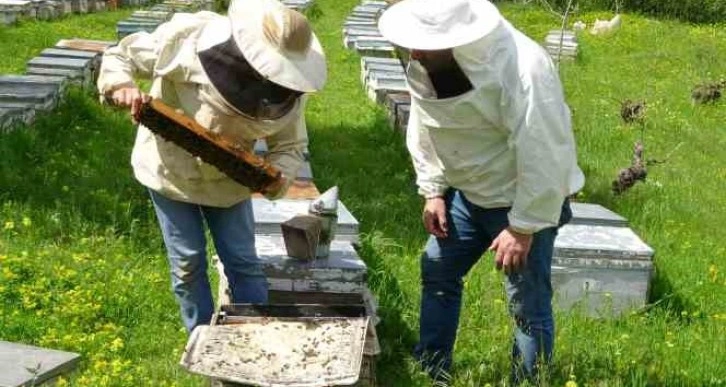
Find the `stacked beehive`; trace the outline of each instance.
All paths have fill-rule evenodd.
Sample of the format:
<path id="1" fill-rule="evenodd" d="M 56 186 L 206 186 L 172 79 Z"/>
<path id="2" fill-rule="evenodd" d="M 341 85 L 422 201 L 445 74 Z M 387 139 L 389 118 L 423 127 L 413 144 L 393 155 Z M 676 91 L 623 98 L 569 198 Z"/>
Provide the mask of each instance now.
<path id="1" fill-rule="evenodd" d="M 544 46 L 554 61 L 567 60 L 571 60 L 576 58 L 578 54 L 578 45 L 575 33 L 569 30 L 551 30 L 545 38 Z"/>
<path id="2" fill-rule="evenodd" d="M 256 246 L 259 257 L 264 261 L 265 269 L 269 284 L 269 304 L 274 305 L 301 305 L 338 306 L 342 305 L 361 308 L 370 320 L 361 365 L 359 382 L 355 386 L 375 386 L 375 357 L 381 352 L 374 326 L 378 322 L 376 302 L 366 283 L 367 269 L 365 263 L 361 260 L 353 246 L 358 240 L 358 222 L 342 202 L 338 202 L 336 236 L 331 244 L 329 257 L 305 261 L 288 256 L 283 238 L 281 224 L 297 215 L 307 213 L 313 199 L 295 199 L 289 198 L 273 201 L 258 197 L 252 199 L 256 233 Z M 220 280 L 218 300 L 221 308 L 231 302 L 222 264 L 217 260 L 216 264 Z"/>
<path id="3" fill-rule="evenodd" d="M 87 13 L 91 12 L 102 11 L 106 9 L 106 0 L 0 0 L 0 25 L 7 25 L 15 23 L 18 19 L 27 18 L 27 19 L 50 20 L 57 18 L 70 13 Z"/>
<path id="4" fill-rule="evenodd" d="M 43 50 L 40 55 L 28 61 L 26 75 L 0 75 L 0 131 L 7 131 L 21 124 L 29 124 L 33 122 L 38 111 L 43 112 L 49 111 L 55 107 L 63 96 L 64 88 L 70 83 L 81 85 L 88 88 L 92 88 L 96 77 L 102 52 L 115 42 L 79 40 L 80 39 L 60 40 L 54 47 Z"/>

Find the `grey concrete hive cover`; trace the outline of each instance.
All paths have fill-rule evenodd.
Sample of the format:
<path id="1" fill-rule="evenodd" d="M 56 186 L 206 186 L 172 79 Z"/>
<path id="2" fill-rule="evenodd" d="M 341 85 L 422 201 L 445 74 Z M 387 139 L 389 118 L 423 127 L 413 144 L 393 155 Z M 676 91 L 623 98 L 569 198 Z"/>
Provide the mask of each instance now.
<path id="1" fill-rule="evenodd" d="M 572 224 L 602 225 L 619 226 L 627 226 L 627 219 L 612 211 L 600 205 L 596 204 L 576 202 L 572 202 L 571 207 L 573 214 Z"/>
<path id="2" fill-rule="evenodd" d="M 555 243 L 554 256 L 562 258 L 624 259 L 641 260 L 650 260 L 654 253 L 653 249 L 643 242 L 630 228 L 624 227 L 600 226 L 569 224 L 560 228 Z"/>
<path id="3" fill-rule="evenodd" d="M 0 386 L 7 387 L 38 385 L 74 368 L 80 360 L 79 355 L 75 353 L 60 351 L 4 341 L 0 341 Z"/>

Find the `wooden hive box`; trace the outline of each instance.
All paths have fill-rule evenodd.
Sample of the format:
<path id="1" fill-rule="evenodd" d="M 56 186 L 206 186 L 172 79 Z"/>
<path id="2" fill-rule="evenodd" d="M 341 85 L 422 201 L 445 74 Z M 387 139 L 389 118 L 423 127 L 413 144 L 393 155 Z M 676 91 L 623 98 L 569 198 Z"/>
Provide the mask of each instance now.
<path id="1" fill-rule="evenodd" d="M 359 379 L 365 356 L 369 322 L 364 308 L 351 305 L 263 305 L 233 304 L 222 306 L 213 318 L 211 326 L 199 328 L 192 333 L 181 361 L 182 365 L 193 371 L 213 377 L 214 385 L 222 386 L 271 385 L 307 387 L 345 385 L 350 385 Z M 239 344 L 233 345 L 225 338 L 234 335 L 241 335 Z M 239 355 L 233 353 L 236 346 L 244 347 Z"/>
<path id="2" fill-rule="evenodd" d="M 256 192 L 263 192 L 268 186 L 279 183 L 282 173 L 267 162 L 250 151 L 243 149 L 225 137 L 207 130 L 192 119 L 178 112 L 158 99 L 154 99 L 142 105 L 138 118 L 140 123 L 156 134 L 173 143 L 195 156 L 199 157 L 205 162 L 214 166 L 232 179 Z"/>

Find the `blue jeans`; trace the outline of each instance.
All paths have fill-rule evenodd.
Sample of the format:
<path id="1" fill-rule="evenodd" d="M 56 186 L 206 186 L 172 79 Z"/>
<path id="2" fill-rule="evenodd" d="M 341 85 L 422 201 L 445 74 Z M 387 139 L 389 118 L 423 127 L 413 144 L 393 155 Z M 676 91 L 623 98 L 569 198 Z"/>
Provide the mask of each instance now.
<path id="1" fill-rule="evenodd" d="M 213 299 L 207 272 L 206 238 L 204 228 L 205 219 L 210 231 L 216 251 L 224 267 L 231 291 L 233 302 L 256 303 L 267 303 L 267 283 L 260 260 L 256 254 L 254 232 L 254 220 L 251 200 L 246 200 L 227 208 L 203 206 L 169 199 L 159 193 L 149 190 L 163 236 L 171 272 L 171 285 L 181 310 L 182 321 L 189 333 L 198 325 L 210 323 L 213 312 Z"/>
<path id="2" fill-rule="evenodd" d="M 440 380 L 448 378 L 459 320 L 463 287 L 463 278 L 480 258 L 490 244 L 507 225 L 509 208 L 484 209 L 469 202 L 460 191 L 452 189 L 448 191 L 445 197 L 449 230 L 447 238 L 441 239 L 431 236 L 421 257 L 422 295 L 420 310 L 420 339 L 413 354 L 434 379 Z M 508 299 L 509 310 L 516 324 L 512 353 L 513 361 L 512 375 L 516 384 L 520 379 L 533 377 L 536 373 L 537 360 L 541 356 L 546 363 L 551 360 L 554 335 L 554 324 L 551 305 L 552 291 L 550 276 L 554 241 L 557 234 L 557 228 L 548 228 L 534 234 L 533 241 L 524 270 L 506 276 L 505 288 Z M 569 205 L 567 201 L 563 207 L 563 223 L 570 219 Z"/>

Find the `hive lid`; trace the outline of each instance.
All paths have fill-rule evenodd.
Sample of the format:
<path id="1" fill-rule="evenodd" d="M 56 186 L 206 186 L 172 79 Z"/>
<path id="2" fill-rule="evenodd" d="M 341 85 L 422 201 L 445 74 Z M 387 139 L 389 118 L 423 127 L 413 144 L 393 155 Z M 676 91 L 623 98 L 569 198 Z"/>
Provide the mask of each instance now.
<path id="1" fill-rule="evenodd" d="M 559 229 L 558 235 L 555 240 L 554 251 L 554 256 L 562 258 L 601 258 L 624 259 L 650 260 L 655 252 L 628 227 L 600 226 L 588 225 L 568 224 Z"/>
<path id="2" fill-rule="evenodd" d="M 612 211 L 600 205 L 588 203 L 572 202 L 571 206 L 573 217 L 570 224 L 604 225 L 618 226 L 627 227 L 627 219 Z"/>

